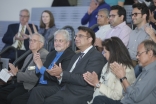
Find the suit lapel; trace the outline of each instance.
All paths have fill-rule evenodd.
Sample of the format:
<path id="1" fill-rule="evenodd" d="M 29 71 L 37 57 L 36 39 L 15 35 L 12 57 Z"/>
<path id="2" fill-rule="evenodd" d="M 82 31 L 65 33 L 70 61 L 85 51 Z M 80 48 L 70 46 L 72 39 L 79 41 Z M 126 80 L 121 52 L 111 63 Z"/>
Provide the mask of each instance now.
<path id="1" fill-rule="evenodd" d="M 90 58 L 90 54 L 94 49 L 95 51 L 95 47 L 92 47 L 85 55 L 81 60 L 79 63 L 78 62 L 76 66 L 78 66 L 82 64 L 84 60 L 86 60 L 89 56 Z M 79 53 L 79 55 L 80 55 L 80 54 Z"/>
<path id="2" fill-rule="evenodd" d="M 51 63 L 54 59 L 56 55 L 56 51 L 55 51 L 51 53 L 52 54 L 48 56 L 49 58 L 48 59 L 45 67 L 47 67 L 48 68 Z"/>

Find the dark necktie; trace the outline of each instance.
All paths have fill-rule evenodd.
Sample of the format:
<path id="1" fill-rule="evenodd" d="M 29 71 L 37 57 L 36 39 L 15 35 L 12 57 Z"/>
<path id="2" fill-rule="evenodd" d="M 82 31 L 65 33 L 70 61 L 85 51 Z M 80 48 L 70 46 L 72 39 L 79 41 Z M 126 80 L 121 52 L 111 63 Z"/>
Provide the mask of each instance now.
<path id="1" fill-rule="evenodd" d="M 83 57 L 84 53 L 81 53 L 77 62 L 76 65 L 80 62 Z"/>

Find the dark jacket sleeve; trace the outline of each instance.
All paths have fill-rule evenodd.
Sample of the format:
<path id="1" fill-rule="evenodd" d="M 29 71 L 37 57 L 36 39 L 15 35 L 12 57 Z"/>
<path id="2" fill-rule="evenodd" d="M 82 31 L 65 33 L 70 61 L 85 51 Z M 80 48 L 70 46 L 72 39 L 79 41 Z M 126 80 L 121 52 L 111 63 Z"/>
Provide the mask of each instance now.
<path id="1" fill-rule="evenodd" d="M 12 26 L 13 25 L 9 25 L 7 31 L 4 35 L 2 39 L 3 43 L 10 44 L 10 45 L 13 44 L 13 37 L 14 37 L 16 33 L 13 31 Z"/>
<path id="2" fill-rule="evenodd" d="M 83 72 L 84 73 L 88 71 L 91 72 L 95 71 L 97 74 L 99 78 L 101 73 L 101 72 L 104 65 L 105 64 L 103 56 L 99 54 L 92 54 L 92 58 L 91 56 L 86 63 L 82 63 L 86 65 L 83 66 L 83 65 L 76 67 L 78 68 L 74 70 L 84 70 L 80 73 L 78 73 L 72 72 L 72 73 L 65 71 L 63 71 L 63 75 L 62 82 L 71 83 L 75 85 L 86 86 L 88 86 L 88 83 L 84 80 L 83 76 Z M 82 66 L 84 67 L 81 67 Z"/>

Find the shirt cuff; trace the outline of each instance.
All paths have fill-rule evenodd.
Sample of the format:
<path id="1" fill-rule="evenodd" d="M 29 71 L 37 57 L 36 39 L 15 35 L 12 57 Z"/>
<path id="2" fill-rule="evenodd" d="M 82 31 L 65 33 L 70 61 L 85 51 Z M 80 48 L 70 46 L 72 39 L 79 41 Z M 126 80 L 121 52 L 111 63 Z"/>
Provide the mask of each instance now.
<path id="1" fill-rule="evenodd" d="M 46 69 L 44 66 L 42 66 L 39 71 L 39 72 L 43 75 Z"/>
<path id="2" fill-rule="evenodd" d="M 60 75 L 60 77 L 62 78 L 58 79 L 60 85 L 62 81 L 63 71 Z"/>
<path id="3" fill-rule="evenodd" d="M 36 66 L 35 70 L 36 68 L 36 73 L 39 73 L 39 70 L 37 66 Z"/>

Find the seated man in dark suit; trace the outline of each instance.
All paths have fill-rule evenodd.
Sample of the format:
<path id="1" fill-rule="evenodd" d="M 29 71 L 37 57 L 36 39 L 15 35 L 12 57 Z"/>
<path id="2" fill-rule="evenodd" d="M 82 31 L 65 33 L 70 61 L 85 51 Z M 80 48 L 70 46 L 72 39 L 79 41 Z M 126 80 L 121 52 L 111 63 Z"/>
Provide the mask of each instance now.
<path id="1" fill-rule="evenodd" d="M 43 96 L 49 96 L 49 94 L 56 93 L 63 85 L 64 84 L 59 85 L 57 78 L 57 77 L 49 75 L 50 71 L 55 70 L 55 66 L 56 67 L 61 63 L 63 69 L 66 70 L 69 63 L 71 59 L 75 53 L 74 52 L 70 47 L 69 49 L 70 39 L 71 41 L 70 36 L 68 31 L 61 29 L 63 30 L 59 30 L 54 33 L 54 46 L 55 50 L 49 53 L 44 64 L 42 64 L 39 54 L 35 54 L 33 59 L 36 64 L 36 72 L 40 77 L 39 82 L 37 86 L 31 90 L 36 92 L 42 93 L 43 91 Z M 12 103 L 13 104 L 26 104 L 30 94 L 30 92 L 14 99 Z M 35 101 L 38 101 L 35 103 L 39 103 L 43 102 L 42 99 L 39 99 L 35 97 L 31 98 Z M 31 104 L 33 104 L 32 102 Z"/>
<path id="2" fill-rule="evenodd" d="M 46 71 L 51 75 L 51 80 L 52 80 L 56 77 L 58 78 L 59 84 L 65 83 L 65 84 L 56 94 L 55 89 L 52 88 L 54 87 L 49 87 L 49 89 L 44 89 L 43 91 L 43 88 L 33 89 L 30 97 L 27 104 L 86 104 L 87 100 L 91 100 L 94 91 L 94 87 L 90 86 L 83 78 L 83 73 L 88 72 L 86 71 L 92 72 L 94 71 L 98 74 L 96 75 L 100 75 L 100 74 L 105 62 L 104 63 L 104 58 L 102 54 L 96 50 L 94 46 L 93 45 L 95 41 L 95 33 L 90 29 L 86 27 L 82 27 L 80 26 L 77 34 L 75 37 L 75 41 L 76 45 L 81 51 L 81 53 L 79 53 L 73 56 L 67 69 L 63 68 L 63 64 L 55 65 L 55 67 L 51 70 Z M 45 78 L 49 78 L 46 73 L 45 74 Z M 50 91 L 50 93 L 47 92 Z"/>
<path id="3" fill-rule="evenodd" d="M 18 49 L 18 56 L 22 55 L 25 52 L 29 49 L 29 41 L 28 39 L 30 31 L 33 31 L 34 33 L 33 29 L 32 24 L 28 24 L 28 22 L 30 15 L 28 10 L 26 9 L 22 9 L 24 10 L 21 10 L 19 15 L 20 17 L 20 23 L 13 24 L 9 25 L 7 31 L 4 35 L 2 39 L 3 43 L 5 43 L 5 47 L 4 45 L 3 49 L 7 47 L 12 45 L 13 46 Z M 15 53 L 13 49 L 10 49 L 10 50 L 1 55 L 1 57 L 5 58 L 9 58 L 11 63 L 15 60 Z"/>
<path id="4" fill-rule="evenodd" d="M 6 104 L 8 99 L 8 103 L 12 101 L 12 99 L 31 90 L 36 84 L 38 80 L 38 78 L 35 73 L 35 67 L 36 65 L 32 59 L 33 59 L 33 55 L 37 53 L 41 55 L 40 56 L 43 63 L 44 61 L 45 63 L 46 57 L 49 52 L 43 48 L 42 48 L 44 45 L 44 37 L 40 34 L 36 33 L 32 35 L 30 35 L 29 45 L 29 49 L 33 52 L 29 55 L 28 55 L 24 62 L 23 67 L 22 66 L 21 70 L 17 70 L 19 69 L 12 64 L 10 63 L 9 62 L 10 72 L 14 74 L 13 75 L 17 77 L 17 82 L 21 82 L 19 83 L 11 84 L 6 86 L 6 87 L 0 89 L 0 103 L 2 104 Z"/>

